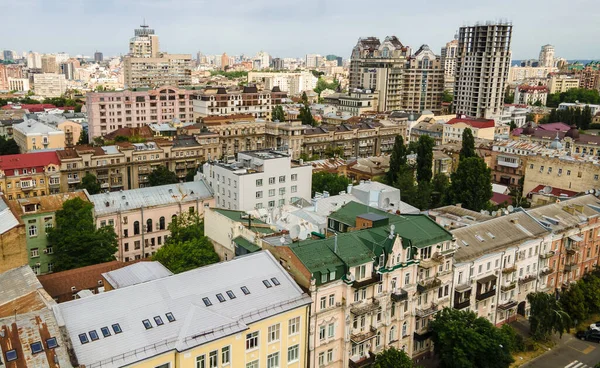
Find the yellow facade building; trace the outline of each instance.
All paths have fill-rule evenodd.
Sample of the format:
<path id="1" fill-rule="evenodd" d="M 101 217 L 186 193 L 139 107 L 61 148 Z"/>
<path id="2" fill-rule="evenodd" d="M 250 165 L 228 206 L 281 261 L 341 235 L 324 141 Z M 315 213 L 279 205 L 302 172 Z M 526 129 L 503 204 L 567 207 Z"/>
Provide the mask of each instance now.
<path id="1" fill-rule="evenodd" d="M 54 310 L 60 326 L 65 328 L 78 364 L 88 367 L 192 368 L 240 367 L 253 368 L 306 367 L 309 306 L 312 301 L 294 281 L 269 252 L 263 251 L 217 264 L 60 304 Z"/>
<path id="2" fill-rule="evenodd" d="M 13 125 L 13 137 L 20 149 L 21 154 L 37 150 L 48 149 L 61 149 L 65 147 L 65 132 L 62 130 L 34 120 L 27 120 L 21 123 Z"/>

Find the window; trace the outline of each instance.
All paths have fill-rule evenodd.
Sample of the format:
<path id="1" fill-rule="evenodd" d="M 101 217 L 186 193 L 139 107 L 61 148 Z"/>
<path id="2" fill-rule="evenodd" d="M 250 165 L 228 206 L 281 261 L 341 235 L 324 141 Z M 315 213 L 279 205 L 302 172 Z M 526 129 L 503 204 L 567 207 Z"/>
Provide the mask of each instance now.
<path id="1" fill-rule="evenodd" d="M 288 335 L 293 335 L 298 333 L 299 332 L 300 322 L 300 317 L 296 317 L 291 319 L 288 321 Z"/>
<path id="2" fill-rule="evenodd" d="M 319 366 L 324 366 L 325 362 L 325 354 L 326 353 L 322 352 L 320 354 L 319 352 L 318 360 L 319 362 Z"/>
<path id="3" fill-rule="evenodd" d="M 327 352 L 327 362 L 329 363 L 333 361 L 333 349 L 329 349 Z"/>
<path id="4" fill-rule="evenodd" d="M 46 340 L 46 347 L 49 349 L 53 349 L 57 347 L 58 347 L 58 345 L 57 341 L 55 337 L 52 337 Z"/>
<path id="5" fill-rule="evenodd" d="M 326 336 L 326 326 L 320 326 L 319 329 L 319 338 L 320 340 L 324 340 Z"/>
<path id="6" fill-rule="evenodd" d="M 283 188 L 279 188 L 279 195 L 285 195 L 286 189 L 285 187 L 281 187 Z"/>
<path id="7" fill-rule="evenodd" d="M 278 368 L 279 366 L 279 352 L 277 352 L 267 356 L 267 368 Z"/>
<path id="8" fill-rule="evenodd" d="M 222 365 L 225 365 L 230 363 L 231 346 L 227 346 L 225 347 L 223 347 L 221 351 L 221 357 Z"/>
<path id="9" fill-rule="evenodd" d="M 145 328 L 147 329 L 151 329 L 153 327 L 151 323 L 148 319 L 146 319 L 142 321 L 144 325 Z"/>
<path id="10" fill-rule="evenodd" d="M 276 325 L 269 326 L 268 331 L 268 341 L 269 343 L 277 341 L 280 339 L 280 324 L 276 324 Z"/>
<path id="11" fill-rule="evenodd" d="M 285 183 L 285 176 L 279 176 L 279 183 Z"/>
<path id="12" fill-rule="evenodd" d="M 259 187 L 263 185 L 263 180 L 261 179 L 257 179 L 256 182 L 256 186 Z"/>
<path id="13" fill-rule="evenodd" d="M 355 268 L 355 276 L 356 280 L 364 279 L 366 271 L 366 266 L 364 265 L 356 267 Z"/>
<path id="14" fill-rule="evenodd" d="M 9 362 L 13 361 L 17 359 L 17 354 L 16 350 L 10 350 L 6 352 L 6 361 Z"/>
<path id="15" fill-rule="evenodd" d="M 269 201 L 268 204 L 268 208 L 271 208 L 275 207 L 275 201 Z"/>
<path id="16" fill-rule="evenodd" d="M 214 350 L 209 353 L 209 368 L 217 368 L 218 364 L 218 350 Z"/>
<path id="17" fill-rule="evenodd" d="M 299 345 L 294 345 L 288 348 L 288 359 L 287 357 L 288 364 L 291 363 L 296 362 L 299 358 Z"/>
<path id="18" fill-rule="evenodd" d="M 325 309 L 326 307 L 327 298 L 324 296 L 320 298 L 320 309 Z"/>
<path id="19" fill-rule="evenodd" d="M 271 278 L 272 283 L 276 286 L 279 286 L 280 284 L 280 283 L 277 278 Z"/>
<path id="20" fill-rule="evenodd" d="M 258 191 L 257 190 L 256 195 L 257 200 L 258 198 L 262 198 L 263 194 L 263 193 L 262 191 Z"/>
<path id="21" fill-rule="evenodd" d="M 112 327 L 114 333 L 117 334 L 121 333 L 122 331 L 121 326 L 120 328 L 120 324 L 116 323 L 118 324 L 113 324 Z"/>
<path id="22" fill-rule="evenodd" d="M 196 357 L 196 368 L 206 368 L 206 364 L 205 355 L 201 355 Z"/>
<path id="23" fill-rule="evenodd" d="M 293 185 L 295 186 L 291 186 L 291 193 L 296 193 L 297 191 L 297 186 Z"/>
<path id="24" fill-rule="evenodd" d="M 270 280 L 264 280 L 262 281 L 264 285 L 268 288 L 271 288 L 272 286 L 270 282 L 268 281 Z"/>
<path id="25" fill-rule="evenodd" d="M 297 181 L 297 174 L 291 174 L 291 181 Z"/>
<path id="26" fill-rule="evenodd" d="M 35 225 L 30 225 L 29 228 L 29 236 L 32 237 L 37 236 L 37 226 Z"/>
<path id="27" fill-rule="evenodd" d="M 212 303 L 209 298 L 205 297 L 202 299 L 204 303 L 207 307 L 212 305 Z"/>
<path id="28" fill-rule="evenodd" d="M 160 326 L 164 324 L 164 323 L 161 317 L 160 316 L 156 316 L 155 315 L 154 320 L 157 326 Z"/>
<path id="29" fill-rule="evenodd" d="M 48 230 L 52 228 L 53 226 L 54 225 L 50 222 L 49 222 L 47 223 L 46 223 L 44 227 L 45 227 L 45 232 L 48 233 Z"/>
<path id="30" fill-rule="evenodd" d="M 275 189 L 269 189 L 269 197 L 271 197 L 275 196 Z"/>
<path id="31" fill-rule="evenodd" d="M 160 216 L 159 223 L 159 230 L 165 230 L 165 218 L 163 215 L 161 218 Z"/>
<path id="32" fill-rule="evenodd" d="M 333 338 L 335 334 L 335 325 L 334 323 L 330 323 L 328 326 L 328 338 Z"/>
<path id="33" fill-rule="evenodd" d="M 245 295 L 249 295 L 250 293 L 249 289 L 245 286 L 242 286 L 241 289 Z"/>
<path id="34" fill-rule="evenodd" d="M 252 361 L 246 364 L 246 368 L 259 368 L 259 360 L 256 360 Z"/>
<path id="35" fill-rule="evenodd" d="M 165 314 L 167 315 L 166 316 L 169 322 L 174 322 L 175 320 L 175 319 L 174 315 L 170 312 L 169 312 Z"/>
<path id="36" fill-rule="evenodd" d="M 88 334 L 82 333 L 84 334 L 79 334 L 79 339 L 81 343 L 81 344 L 85 344 L 89 342 L 87 335 Z"/>
<path id="37" fill-rule="evenodd" d="M 390 342 L 395 341 L 396 337 L 396 330 L 395 326 L 392 326 L 389 333 L 389 340 Z"/>
<path id="38" fill-rule="evenodd" d="M 335 303 L 335 294 L 330 294 L 328 300 L 329 298 L 329 305 L 330 307 L 334 305 Z"/>
<path id="39" fill-rule="evenodd" d="M 270 185 L 275 184 L 275 177 L 270 177 L 269 179 L 269 183 Z"/>
<path id="40" fill-rule="evenodd" d="M 226 301 L 226 300 L 222 294 L 220 293 L 218 294 L 216 294 L 216 296 L 219 301 L 220 303 L 221 301 L 221 303 Z"/>
<path id="41" fill-rule="evenodd" d="M 31 250 L 31 256 L 32 258 L 39 257 L 39 250 L 38 248 L 34 248 L 32 249 Z"/>
<path id="42" fill-rule="evenodd" d="M 152 219 L 148 219 L 147 222 L 146 232 L 152 232 L 153 228 L 153 224 Z"/>
<path id="43" fill-rule="evenodd" d="M 102 326 L 101 331 L 104 337 L 107 337 L 111 335 L 110 331 L 108 327 L 103 327 Z"/>
<path id="44" fill-rule="evenodd" d="M 41 352 L 43 351 L 43 347 L 41 342 L 38 341 L 31 344 L 30 346 L 32 353 L 32 354 L 36 354 Z"/>
<path id="45" fill-rule="evenodd" d="M 140 226 L 139 221 L 135 221 L 134 224 L 134 235 L 139 235 L 140 233 Z"/>
<path id="46" fill-rule="evenodd" d="M 259 342 L 258 338 L 260 334 L 256 331 L 246 335 L 246 350 L 250 350 L 253 349 L 258 348 Z"/>

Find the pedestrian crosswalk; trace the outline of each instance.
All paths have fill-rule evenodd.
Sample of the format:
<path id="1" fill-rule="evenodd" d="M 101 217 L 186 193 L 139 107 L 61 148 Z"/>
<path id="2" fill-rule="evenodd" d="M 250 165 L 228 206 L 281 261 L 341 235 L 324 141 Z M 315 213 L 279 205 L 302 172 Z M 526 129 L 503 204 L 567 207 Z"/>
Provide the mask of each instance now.
<path id="1" fill-rule="evenodd" d="M 576 360 L 564 367 L 565 368 L 591 368 L 591 367 L 583 363 Z"/>

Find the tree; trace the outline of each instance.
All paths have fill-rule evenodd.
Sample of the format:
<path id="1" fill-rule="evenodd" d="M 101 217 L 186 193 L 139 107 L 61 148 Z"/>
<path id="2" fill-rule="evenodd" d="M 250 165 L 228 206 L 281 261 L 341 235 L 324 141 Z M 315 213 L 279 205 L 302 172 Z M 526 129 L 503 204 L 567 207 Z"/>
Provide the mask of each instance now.
<path id="1" fill-rule="evenodd" d="M 564 310 L 569 316 L 572 320 L 582 321 L 586 319 L 589 315 L 589 310 L 584 292 L 584 288 L 582 286 L 583 282 L 578 282 L 562 293 L 560 297 L 560 303 Z"/>
<path id="2" fill-rule="evenodd" d="M 48 243 L 53 246 L 54 254 L 54 271 L 62 271 L 111 261 L 115 259 L 115 255 L 118 249 L 117 244 L 117 238 L 113 226 L 105 226 L 97 229 L 93 216 L 93 205 L 89 202 L 83 201 L 80 197 L 63 202 L 63 207 L 56 212 L 56 227 L 47 230 Z"/>
<path id="3" fill-rule="evenodd" d="M 167 166 L 160 165 L 155 169 L 148 175 L 149 185 L 152 186 L 156 186 L 170 184 L 178 183 L 179 181 L 177 175 L 173 172 L 168 170 Z"/>
<path id="4" fill-rule="evenodd" d="M 85 145 L 89 144 L 89 139 L 88 132 L 86 131 L 82 131 L 78 140 L 77 145 Z"/>
<path id="5" fill-rule="evenodd" d="M 393 148 L 390 158 L 390 164 L 389 169 L 386 175 L 388 185 L 393 185 L 401 168 L 401 167 L 405 166 L 407 161 L 406 157 L 407 153 L 403 138 L 400 134 L 395 137 L 395 142 Z"/>
<path id="6" fill-rule="evenodd" d="M 411 200 L 410 204 L 422 210 L 427 210 L 431 208 L 432 200 L 432 186 L 430 182 L 426 181 L 421 181 L 417 183 L 416 190 L 414 194 L 410 200 Z"/>
<path id="7" fill-rule="evenodd" d="M 516 130 L 517 126 L 514 121 L 511 121 L 509 125 L 510 127 L 510 131 L 512 132 L 515 128 Z"/>
<path id="8" fill-rule="evenodd" d="M 278 106 L 275 106 L 272 112 L 272 121 L 277 121 L 284 122 L 285 120 L 285 114 L 282 106 L 280 105 L 276 105 Z"/>
<path id="9" fill-rule="evenodd" d="M 80 184 L 78 185 L 78 189 L 85 189 L 87 190 L 89 194 L 96 194 L 100 192 L 101 191 L 101 187 L 97 180 L 96 176 L 90 173 L 87 173 L 82 179 Z"/>
<path id="10" fill-rule="evenodd" d="M 11 138 L 7 140 L 4 136 L 0 136 L 0 155 L 7 155 L 18 154 L 20 153 L 20 149 L 15 140 Z"/>
<path id="11" fill-rule="evenodd" d="M 459 156 L 461 161 L 465 158 L 473 157 L 477 157 L 475 149 L 475 141 L 474 137 L 470 128 L 465 128 L 462 134 L 462 145 Z"/>
<path id="12" fill-rule="evenodd" d="M 308 103 L 308 98 L 306 92 L 307 91 L 303 91 L 302 95 L 301 96 L 301 100 L 304 105 L 307 105 Z"/>
<path id="13" fill-rule="evenodd" d="M 417 179 L 418 183 L 425 182 L 429 183 L 431 181 L 433 174 L 432 175 L 433 155 L 433 148 L 435 145 L 434 139 L 427 135 L 421 135 L 418 140 L 417 151 L 417 166 L 416 171 Z"/>
<path id="14" fill-rule="evenodd" d="M 432 208 L 436 208 L 447 204 L 448 196 L 448 191 L 450 186 L 450 182 L 448 176 L 443 173 L 438 173 L 433 177 L 432 181 L 431 204 Z"/>
<path id="15" fill-rule="evenodd" d="M 513 92 L 510 92 L 505 94 L 504 101 L 505 104 L 513 104 L 515 96 Z"/>
<path id="16" fill-rule="evenodd" d="M 168 228 L 171 235 L 153 257 L 153 260 L 158 261 L 174 273 L 179 273 L 214 263 L 219 262 L 219 258 L 210 240 L 204 235 L 203 224 L 197 214 L 184 212 L 173 219 Z"/>
<path id="17" fill-rule="evenodd" d="M 194 178 L 197 173 L 197 169 L 189 169 L 186 174 L 185 178 L 184 179 L 185 182 L 189 182 L 194 181 Z"/>
<path id="18" fill-rule="evenodd" d="M 491 171 L 480 157 L 469 157 L 460 161 L 457 170 L 451 176 L 451 181 L 450 192 L 452 203 L 462 203 L 463 207 L 475 211 L 479 211 L 488 207 L 489 201 L 493 195 L 491 185 Z"/>
<path id="19" fill-rule="evenodd" d="M 342 157 L 344 154 L 344 150 L 342 146 L 333 147 L 329 146 L 325 149 L 324 155 L 325 154 L 326 157 L 331 158 L 338 157 Z"/>
<path id="20" fill-rule="evenodd" d="M 316 192 L 322 193 L 325 191 L 329 192 L 332 195 L 336 195 L 340 192 L 346 190 L 349 183 L 351 183 L 351 180 L 344 176 L 339 175 L 334 173 L 324 172 L 326 171 L 322 171 L 313 173 L 312 178 L 312 196 L 314 196 Z"/>
<path id="21" fill-rule="evenodd" d="M 317 122 L 316 121 L 312 115 L 309 105 L 306 103 L 300 108 L 299 115 L 299 119 L 301 120 L 302 124 L 312 126 L 317 126 Z"/>
<path id="22" fill-rule="evenodd" d="M 373 368 L 413 368 L 413 362 L 409 357 L 403 350 L 399 350 L 392 346 L 391 346 L 376 355 L 374 365 L 373 363 Z"/>
<path id="23" fill-rule="evenodd" d="M 416 188 L 415 185 L 414 170 L 406 165 L 401 167 L 400 171 L 398 173 L 395 181 L 393 187 L 400 189 L 401 201 L 402 201 L 413 205 L 414 201 Z"/>
<path id="24" fill-rule="evenodd" d="M 542 292 L 535 292 L 527 295 L 527 300 L 530 305 L 530 315 L 529 320 L 531 333 L 534 339 L 540 341 L 544 341 L 548 339 L 552 333 L 559 333 L 560 336 L 569 329 L 571 322 L 569 315 L 564 311 L 554 295 L 549 294 Z"/>
<path id="25" fill-rule="evenodd" d="M 440 359 L 440 368 L 475 368 L 479 367 L 494 368 L 507 368 L 513 361 L 510 351 L 511 342 L 507 334 L 494 326 L 486 318 L 478 317 L 473 311 L 462 311 L 444 307 L 430 324 L 434 346 L 434 350 Z"/>
<path id="26" fill-rule="evenodd" d="M 453 94 L 445 90 L 444 90 L 442 94 L 442 102 L 449 103 L 453 102 Z"/>

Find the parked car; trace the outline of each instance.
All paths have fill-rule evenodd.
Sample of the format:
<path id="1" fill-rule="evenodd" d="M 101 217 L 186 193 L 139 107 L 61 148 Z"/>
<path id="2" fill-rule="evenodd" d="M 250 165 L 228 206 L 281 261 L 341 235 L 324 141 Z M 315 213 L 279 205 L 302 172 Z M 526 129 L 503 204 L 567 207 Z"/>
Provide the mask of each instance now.
<path id="1" fill-rule="evenodd" d="M 592 341 L 600 343 L 600 331 L 593 330 L 589 329 L 591 330 L 577 332 L 576 337 L 582 340 Z"/>
<path id="2" fill-rule="evenodd" d="M 600 331 L 600 321 L 593 323 L 590 325 L 590 329 L 593 330 Z"/>

